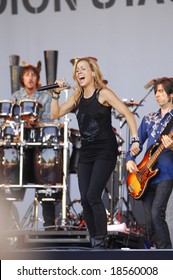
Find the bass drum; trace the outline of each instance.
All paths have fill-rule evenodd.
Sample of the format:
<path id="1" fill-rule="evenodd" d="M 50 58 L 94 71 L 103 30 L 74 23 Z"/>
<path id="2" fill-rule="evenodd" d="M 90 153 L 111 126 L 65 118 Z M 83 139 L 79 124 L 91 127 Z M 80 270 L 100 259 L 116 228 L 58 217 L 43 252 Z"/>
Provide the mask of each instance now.
<path id="1" fill-rule="evenodd" d="M 17 185 L 19 184 L 20 162 L 20 152 L 19 147 L 0 147 L 0 185 L 5 186 L 0 188 L 0 192 L 1 196 L 5 199 L 12 200 L 23 200 L 25 193 L 26 188 L 16 187 L 12 188 L 12 185 Z M 28 166 L 30 166 L 30 154 L 28 150 L 26 150 L 22 153 L 24 154 L 23 159 L 23 184 L 27 184 L 29 180 L 29 171 Z"/>
<path id="2" fill-rule="evenodd" d="M 58 188 L 53 188 L 50 186 L 55 185 L 59 186 L 57 185 L 62 185 L 63 181 L 63 149 L 61 148 L 45 147 L 47 148 L 41 147 L 36 147 L 34 154 L 34 174 L 35 184 L 42 185 L 46 185 L 46 188 L 40 189 L 42 188 L 37 188 L 37 190 L 38 200 L 45 201 L 45 200 L 52 201 L 60 200 L 62 197 L 62 189 Z"/>

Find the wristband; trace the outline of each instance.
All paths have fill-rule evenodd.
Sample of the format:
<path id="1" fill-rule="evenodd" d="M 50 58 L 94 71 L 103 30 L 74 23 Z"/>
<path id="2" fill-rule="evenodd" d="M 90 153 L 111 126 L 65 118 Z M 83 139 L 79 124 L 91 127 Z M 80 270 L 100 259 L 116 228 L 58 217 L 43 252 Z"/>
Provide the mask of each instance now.
<path id="1" fill-rule="evenodd" d="M 134 144 L 132 143 L 138 142 L 139 144 L 140 140 L 139 142 L 139 137 L 138 136 L 136 137 L 132 137 L 131 140 L 131 144 Z"/>
<path id="2" fill-rule="evenodd" d="M 52 90 L 52 97 L 54 100 L 58 100 L 60 97 L 60 92 L 58 93 L 54 90 Z M 53 93 L 56 93 L 56 96 L 53 95 Z"/>
<path id="3" fill-rule="evenodd" d="M 61 95 L 53 96 L 52 94 L 52 98 L 55 100 L 58 100 L 60 96 Z"/>

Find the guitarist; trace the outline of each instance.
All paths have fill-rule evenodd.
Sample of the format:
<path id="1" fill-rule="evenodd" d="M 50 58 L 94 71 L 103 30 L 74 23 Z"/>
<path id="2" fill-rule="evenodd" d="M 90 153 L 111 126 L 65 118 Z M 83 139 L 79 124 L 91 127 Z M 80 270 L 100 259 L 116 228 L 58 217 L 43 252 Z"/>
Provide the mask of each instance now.
<path id="1" fill-rule="evenodd" d="M 173 121 L 169 122 L 173 116 L 173 79 L 171 78 L 164 77 L 154 80 L 153 87 L 157 104 L 158 103 L 159 107 L 158 111 L 150 113 L 144 116 L 139 127 L 138 131 L 141 153 L 145 142 L 147 141 L 147 150 L 157 143 L 163 145 L 163 149 L 158 157 L 156 162 L 152 169 L 152 170 L 159 169 L 159 171 L 148 181 L 147 188 L 144 194 L 141 198 L 144 209 L 145 223 L 145 231 L 147 243 L 149 245 L 154 246 L 158 249 L 171 249 L 172 247 L 168 226 L 165 219 L 166 217 L 166 212 L 167 204 L 173 188 L 173 139 L 167 135 L 173 130 Z M 135 161 L 135 157 L 131 156 L 129 149 L 126 156 L 126 167 L 129 172 L 137 174 L 139 170 L 139 165 L 136 165 Z M 168 131 L 166 131 L 166 125 Z"/>

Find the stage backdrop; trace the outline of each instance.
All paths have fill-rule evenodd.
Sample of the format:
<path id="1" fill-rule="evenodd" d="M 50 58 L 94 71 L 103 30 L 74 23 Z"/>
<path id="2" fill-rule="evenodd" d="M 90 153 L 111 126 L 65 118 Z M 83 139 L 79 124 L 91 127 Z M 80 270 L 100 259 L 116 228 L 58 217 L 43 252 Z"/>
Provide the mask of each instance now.
<path id="1" fill-rule="evenodd" d="M 58 50 L 57 78 L 65 77 L 67 82 L 73 87 L 72 72 L 72 64 L 70 60 L 75 57 L 90 56 L 97 58 L 105 79 L 108 80 L 109 87 L 117 93 L 121 99 L 128 102 L 132 99 L 139 103 L 147 94 L 149 90 L 144 88 L 145 84 L 154 78 L 164 76 L 173 77 L 173 71 L 172 65 L 173 59 L 173 39 L 172 35 L 173 19 L 172 15 L 173 11 L 173 0 L 20 0 L 16 1 L 4 0 L 0 0 L 0 32 L 1 36 L 0 53 L 0 99 L 9 99 L 11 94 L 10 55 L 17 55 L 20 57 L 19 66 L 24 61 L 31 64 L 36 65 L 39 60 L 42 62 L 41 79 L 42 86 L 46 84 L 46 77 L 44 55 L 44 50 Z M 143 106 L 138 107 L 136 117 L 138 123 L 144 114 L 152 110 L 157 110 L 157 105 L 151 92 L 143 102 Z M 126 139 L 128 132 L 125 124 L 121 130 L 119 130 L 119 120 L 115 117 L 116 113 L 113 117 L 113 124 Z M 78 128 L 74 115 L 70 114 L 69 128 Z M 62 91 L 60 102 L 64 102 L 65 96 Z M 127 140 L 122 148 L 126 150 Z M 74 190 L 78 189 L 75 182 Z M 69 95 L 74 91 L 71 88 Z"/>

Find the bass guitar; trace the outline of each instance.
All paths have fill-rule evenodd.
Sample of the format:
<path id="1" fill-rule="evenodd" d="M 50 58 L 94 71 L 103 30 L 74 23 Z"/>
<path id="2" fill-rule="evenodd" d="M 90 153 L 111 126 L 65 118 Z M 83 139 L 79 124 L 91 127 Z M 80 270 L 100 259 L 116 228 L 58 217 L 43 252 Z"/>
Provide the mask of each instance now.
<path id="1" fill-rule="evenodd" d="M 135 199 L 141 199 L 145 192 L 147 188 L 150 179 L 156 175 L 158 173 L 159 169 L 152 170 L 152 168 L 156 162 L 158 157 L 163 150 L 164 146 L 161 142 L 161 144 L 152 145 L 147 151 L 143 159 L 137 166 L 139 171 L 136 173 L 129 173 L 127 179 L 127 186 L 129 194 Z M 172 140 L 173 138 L 173 131 L 171 131 L 172 132 L 168 135 Z"/>

